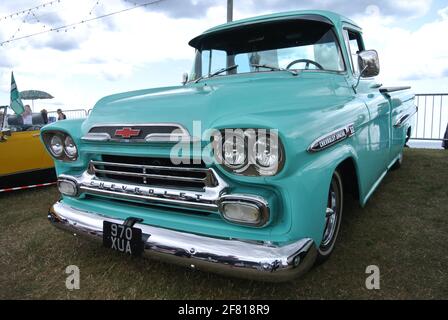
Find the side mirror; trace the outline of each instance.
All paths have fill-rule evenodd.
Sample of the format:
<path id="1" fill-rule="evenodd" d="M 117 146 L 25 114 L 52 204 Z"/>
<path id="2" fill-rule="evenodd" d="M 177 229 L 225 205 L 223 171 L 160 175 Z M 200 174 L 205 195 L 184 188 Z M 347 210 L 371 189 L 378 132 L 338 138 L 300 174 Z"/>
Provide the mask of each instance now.
<path id="1" fill-rule="evenodd" d="M 185 85 L 188 81 L 189 76 L 187 72 L 186 72 L 182 74 L 182 84 Z"/>
<path id="2" fill-rule="evenodd" d="M 380 66 L 379 61 L 378 54 L 376 50 L 366 50 L 358 53 L 358 63 L 360 72 L 360 76 L 364 78 L 374 77 L 378 75 L 380 72 Z"/>

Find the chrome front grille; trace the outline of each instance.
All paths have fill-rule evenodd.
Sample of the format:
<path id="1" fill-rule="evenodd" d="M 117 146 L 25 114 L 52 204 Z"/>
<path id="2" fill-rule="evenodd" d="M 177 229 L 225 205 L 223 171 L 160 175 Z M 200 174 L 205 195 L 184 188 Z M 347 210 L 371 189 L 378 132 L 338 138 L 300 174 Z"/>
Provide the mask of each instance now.
<path id="1" fill-rule="evenodd" d="M 72 176 L 63 174 L 58 177 L 59 181 L 67 180 L 72 182 L 78 187 L 78 195 L 83 194 L 91 196 L 110 197 L 120 201 L 138 202 L 145 204 L 166 206 L 183 210 L 191 210 L 203 212 L 219 212 L 219 198 L 225 194 L 228 187 L 227 183 L 211 168 L 206 168 L 204 164 L 173 165 L 169 159 L 163 158 L 153 158 L 103 155 L 101 160 L 90 161 L 88 169 L 80 175 Z"/>
<path id="2" fill-rule="evenodd" d="M 214 213 L 223 215 L 225 206 L 234 203 L 245 203 L 258 208 L 263 218 L 263 224 L 268 222 L 269 214 L 268 202 L 258 195 L 236 194 L 229 194 L 230 187 L 214 168 L 207 168 L 204 163 L 196 164 L 184 164 L 176 165 L 172 164 L 170 159 L 162 158 L 155 158 L 103 155 L 100 160 L 91 160 L 86 171 L 76 175 L 62 174 L 58 176 L 58 185 L 61 192 L 66 196 L 87 199 L 104 198 L 152 207 L 161 206 L 170 210 L 206 215 Z"/>
<path id="3" fill-rule="evenodd" d="M 212 171 L 203 164 L 193 164 L 187 165 L 181 164 L 177 165 L 173 165 L 170 159 L 164 158 L 154 158 L 115 156 L 102 155 L 103 161 L 91 161 L 89 171 L 99 178 L 106 178 L 128 183 L 183 189 L 203 189 L 207 187 L 216 187 L 218 183 Z"/>
<path id="4" fill-rule="evenodd" d="M 225 194 L 228 187 L 227 183 L 211 168 L 206 168 L 204 164 L 194 165 L 173 165 L 169 159 L 115 156 L 102 156 L 102 160 L 90 161 L 88 169 L 79 175 L 73 176 L 62 174 L 58 177 L 58 181 L 70 181 L 77 186 L 78 191 L 77 195 L 97 196 L 111 198 L 120 201 L 136 202 L 151 205 L 158 205 L 183 210 L 192 210 L 198 212 L 219 212 L 219 198 Z"/>

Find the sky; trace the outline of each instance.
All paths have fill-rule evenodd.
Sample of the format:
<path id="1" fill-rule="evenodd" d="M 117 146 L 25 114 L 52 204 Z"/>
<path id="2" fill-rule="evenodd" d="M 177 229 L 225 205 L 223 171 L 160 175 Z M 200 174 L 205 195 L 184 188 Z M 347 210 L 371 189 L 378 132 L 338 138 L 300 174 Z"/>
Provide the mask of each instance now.
<path id="1" fill-rule="evenodd" d="M 124 91 L 180 84 L 183 73 L 191 70 L 195 50 L 187 45 L 189 40 L 209 28 L 226 22 L 226 0 L 163 0 L 158 3 L 127 11 L 107 18 L 81 24 L 67 30 L 47 33 L 0 45 L 0 105 L 9 105 L 10 77 L 13 70 L 19 91 L 33 89 L 48 91 L 56 99 L 37 101 L 35 109 L 89 109 L 103 96 Z M 435 93 L 448 92 L 448 0 L 251 0 L 234 0 L 234 20 L 262 14 L 301 9 L 322 9 L 334 11 L 349 17 L 362 26 L 364 39 L 367 49 L 376 49 L 379 53 L 381 67 L 380 82 L 387 86 L 402 85 L 411 85 L 416 93 Z M 152 0 L 56 0 L 53 4 L 30 11 L 25 10 L 50 1 L 46 0 L 0 0 L 0 42 L 10 40 L 128 8 Z M 11 13 L 24 10 L 25 13 L 9 17 Z"/>

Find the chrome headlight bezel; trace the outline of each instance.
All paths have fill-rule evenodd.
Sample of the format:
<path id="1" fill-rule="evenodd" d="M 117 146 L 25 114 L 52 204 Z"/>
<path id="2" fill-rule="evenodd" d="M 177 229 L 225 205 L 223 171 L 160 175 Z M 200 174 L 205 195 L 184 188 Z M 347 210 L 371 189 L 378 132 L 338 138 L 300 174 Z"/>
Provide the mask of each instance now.
<path id="1" fill-rule="evenodd" d="M 219 134 L 214 136 L 214 153 L 216 162 L 227 171 L 238 175 L 247 176 L 273 176 L 278 174 L 284 166 L 285 160 L 283 145 L 280 140 L 276 130 L 264 129 L 224 129 L 219 131 Z M 225 152 L 225 145 L 233 135 L 240 137 L 233 142 L 244 140 L 244 146 L 238 145 L 233 147 L 234 152 L 244 150 L 245 155 L 242 157 L 246 160 L 236 166 L 226 161 Z M 265 167 L 259 160 L 259 148 L 257 148 L 263 140 L 268 142 L 264 143 L 269 147 L 269 151 L 276 150 L 276 160 L 274 164 Z M 272 144 L 275 147 L 272 149 Z"/>
<path id="2" fill-rule="evenodd" d="M 59 135 L 55 134 L 49 140 L 48 149 L 53 156 L 53 157 L 58 158 L 62 156 L 64 152 L 64 146 L 63 137 Z"/>
<path id="3" fill-rule="evenodd" d="M 284 159 L 283 154 L 283 147 L 282 147 L 277 134 L 269 134 L 269 135 L 258 137 L 252 147 L 253 148 L 252 153 L 254 160 L 256 164 L 255 169 L 263 176 L 272 176 L 276 174 L 280 171 L 283 166 Z M 273 159 L 273 163 L 267 164 L 263 163 L 260 159 L 262 157 L 267 157 Z M 264 144 L 264 147 L 261 146 Z"/>
<path id="4" fill-rule="evenodd" d="M 237 172 L 244 168 L 247 164 L 248 160 L 247 153 L 245 149 L 245 136 L 242 134 L 235 133 L 237 134 L 225 135 L 222 145 L 223 157 L 223 162 L 228 168 Z M 229 161 L 229 154 L 232 158 L 233 162 Z"/>
<path id="5" fill-rule="evenodd" d="M 78 155 L 78 150 L 76 145 L 73 139 L 70 135 L 66 135 L 65 139 L 64 140 L 64 151 L 67 157 L 71 159 L 76 159 Z"/>
<path id="6" fill-rule="evenodd" d="M 79 150 L 73 138 L 67 133 L 63 131 L 55 130 L 51 130 L 53 131 L 48 131 L 42 132 L 42 137 L 44 144 L 46 148 L 50 154 L 54 159 L 61 160 L 67 162 L 71 162 L 77 160 L 79 155 Z M 51 148 L 52 142 L 56 136 L 61 141 L 62 151 L 61 153 L 54 153 L 52 146 Z M 70 147 L 75 149 L 75 152 L 67 151 L 67 147 L 66 142 L 72 140 L 72 145 Z"/>

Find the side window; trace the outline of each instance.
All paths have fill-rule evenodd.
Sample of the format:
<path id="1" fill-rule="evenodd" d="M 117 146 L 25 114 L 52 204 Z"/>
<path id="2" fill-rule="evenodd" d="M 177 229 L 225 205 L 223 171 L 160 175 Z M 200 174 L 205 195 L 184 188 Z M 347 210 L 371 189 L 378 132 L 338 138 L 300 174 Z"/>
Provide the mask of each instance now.
<path id="1" fill-rule="evenodd" d="M 359 72 L 357 56 L 358 53 L 364 50 L 362 38 L 361 34 L 355 31 L 345 29 L 344 32 L 345 39 L 347 47 L 349 50 L 349 52 L 351 60 L 352 70 L 354 74 L 359 74 Z"/>

